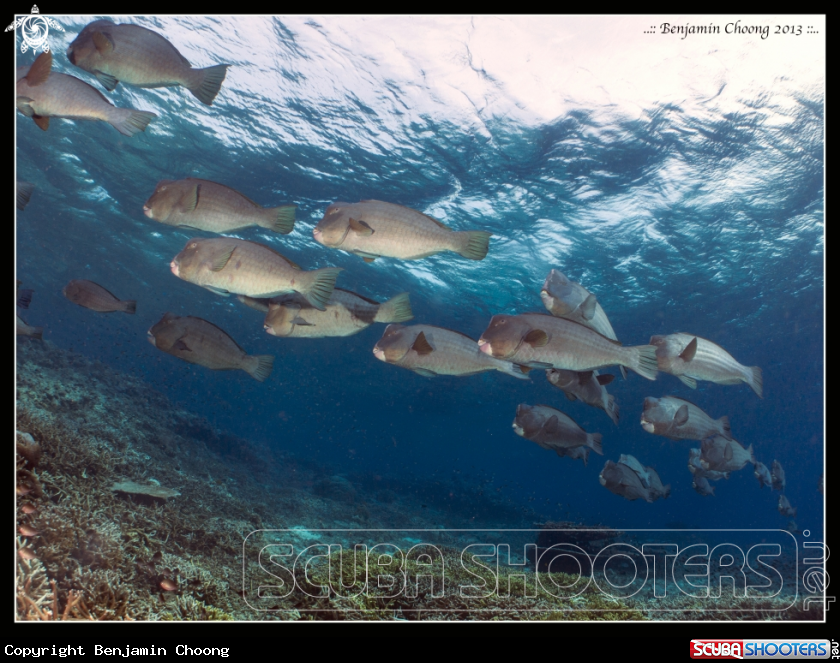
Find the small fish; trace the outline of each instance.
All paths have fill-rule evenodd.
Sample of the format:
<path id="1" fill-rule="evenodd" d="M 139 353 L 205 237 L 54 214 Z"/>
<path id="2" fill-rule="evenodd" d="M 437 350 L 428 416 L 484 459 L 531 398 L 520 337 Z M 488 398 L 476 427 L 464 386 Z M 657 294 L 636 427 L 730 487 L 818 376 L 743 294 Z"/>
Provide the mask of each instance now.
<path id="1" fill-rule="evenodd" d="M 164 579 L 160 581 L 160 587 L 166 591 L 174 591 L 178 589 L 177 584 L 173 581 L 169 579 Z"/>
<path id="2" fill-rule="evenodd" d="M 65 297 L 70 301 L 80 306 L 99 312 L 124 312 L 130 314 L 136 314 L 136 300 L 120 300 L 103 287 L 89 280 L 77 279 L 69 282 L 62 291 Z"/>
<path id="3" fill-rule="evenodd" d="M 30 289 L 19 290 L 19 283 L 18 281 L 17 299 L 16 304 L 17 308 L 22 309 L 28 309 L 31 302 L 34 290 Z"/>
<path id="4" fill-rule="evenodd" d="M 167 353 L 191 363 L 198 364 L 213 370 L 230 370 L 241 369 L 260 382 L 264 381 L 270 374 L 273 367 L 274 357 L 270 355 L 247 355 L 226 332 L 211 323 L 200 318 L 190 316 L 180 317 L 167 312 L 148 332 L 148 339 L 151 344 Z"/>
<path id="5" fill-rule="evenodd" d="M 758 396 L 762 398 L 763 382 L 761 367 L 748 367 L 741 364 L 722 348 L 713 342 L 695 335 L 682 333 L 667 335 L 659 335 L 650 337 L 650 344 L 655 346 L 659 370 L 674 375 L 692 389 L 696 389 L 696 380 L 703 380 L 725 385 L 739 384 L 743 382 L 749 385 Z"/>
<path id="6" fill-rule="evenodd" d="M 144 214 L 149 218 L 168 225 L 186 227 L 216 233 L 230 232 L 252 226 L 256 226 L 287 235 L 292 231 L 295 220 L 295 205 L 287 205 L 271 208 L 264 208 L 235 190 L 221 184 L 203 179 L 188 178 L 179 181 L 163 180 L 158 183 L 154 192 L 143 206 Z"/>
<path id="7" fill-rule="evenodd" d="M 784 491 L 786 484 L 786 479 L 784 470 L 781 464 L 775 459 L 772 466 L 772 472 L 771 476 L 772 482 L 772 490 Z"/>
<path id="8" fill-rule="evenodd" d="M 381 304 L 352 292 L 334 288 L 323 312 L 318 310 L 296 296 L 289 302 L 271 302 L 263 324 L 266 332 L 274 336 L 308 338 L 337 337 L 353 335 L 367 328 L 373 323 L 397 323 L 413 319 L 409 301 L 409 293 L 402 293 Z"/>
<path id="9" fill-rule="evenodd" d="M 572 401 L 579 399 L 588 405 L 598 408 L 603 409 L 616 425 L 618 425 L 619 411 L 615 398 L 607 393 L 605 386 L 613 380 L 614 376 L 610 374 L 601 374 L 597 371 L 578 372 L 560 369 L 547 369 L 546 374 L 549 382 L 564 392 L 568 399 Z"/>
<path id="10" fill-rule="evenodd" d="M 641 498 L 647 502 L 652 503 L 657 497 L 651 489 L 644 486 L 636 472 L 626 465 L 607 460 L 599 476 L 600 483 L 610 491 L 631 501 Z"/>
<path id="11" fill-rule="evenodd" d="M 705 470 L 715 470 L 721 472 L 728 472 L 740 470 L 748 463 L 756 464 L 752 444 L 746 449 L 737 441 L 717 435 L 704 439 L 701 443 L 700 465 Z"/>
<path id="12" fill-rule="evenodd" d="M 37 507 L 33 504 L 29 503 L 25 503 L 27 504 L 22 505 L 21 509 L 23 513 L 29 515 L 36 512 L 37 511 Z"/>
<path id="13" fill-rule="evenodd" d="M 28 525 L 21 525 L 18 530 L 22 536 L 29 537 L 33 537 L 39 535 L 39 532 L 35 529 Z"/>
<path id="14" fill-rule="evenodd" d="M 772 480 L 770 472 L 765 464 L 761 462 L 757 462 L 754 467 L 754 475 L 758 481 L 761 488 L 772 485 Z"/>
<path id="15" fill-rule="evenodd" d="M 389 324 L 373 350 L 374 356 L 382 361 L 408 369 L 427 377 L 442 375 L 466 376 L 492 370 L 496 370 L 520 379 L 529 379 L 525 371 L 518 365 L 488 356 L 479 352 L 474 340 L 463 334 L 443 328 L 429 325 L 404 326 L 399 324 Z"/>
<path id="16" fill-rule="evenodd" d="M 692 485 L 696 492 L 702 496 L 714 495 L 714 487 L 712 487 L 706 477 L 701 475 L 695 475 Z"/>
<path id="17" fill-rule="evenodd" d="M 31 195 L 35 188 L 35 184 L 23 181 L 17 181 L 16 198 L 17 210 L 24 210 L 30 199 Z"/>
<path id="18" fill-rule="evenodd" d="M 18 549 L 18 554 L 22 559 L 27 560 L 31 560 L 36 559 L 35 552 L 31 548 L 25 547 L 21 547 L 23 548 Z"/>
<path id="19" fill-rule="evenodd" d="M 18 67 L 17 72 L 17 109 L 24 115 L 32 118 L 38 127 L 45 131 L 49 128 L 50 117 L 78 120 L 100 120 L 108 122 L 123 135 L 131 136 L 145 129 L 151 120 L 157 117 L 154 113 L 126 108 L 119 108 L 110 103 L 101 93 L 85 82 L 72 76 L 52 71 L 52 52 L 41 53 L 30 67 Z"/>
<path id="20" fill-rule="evenodd" d="M 577 425 L 574 420 L 558 410 L 544 405 L 531 406 L 524 404 L 519 404 L 513 424 L 514 433 L 536 443 L 544 449 L 553 450 L 560 448 L 565 449 L 582 446 L 589 447 L 599 455 L 603 455 L 602 442 L 602 437 L 600 433 L 588 433 Z"/>
<path id="21" fill-rule="evenodd" d="M 786 529 L 793 534 L 801 534 L 801 530 L 799 529 L 797 524 L 794 520 L 790 520 L 787 525 Z"/>
<path id="22" fill-rule="evenodd" d="M 688 468 L 694 477 L 701 476 L 710 481 L 717 481 L 721 479 L 730 479 L 730 473 L 704 469 L 701 463 L 701 449 L 697 448 L 690 449 Z"/>
<path id="23" fill-rule="evenodd" d="M 626 366 L 648 379 L 655 380 L 657 371 L 654 346 L 625 347 L 589 328 L 573 321 L 544 314 L 522 314 L 518 315 L 494 315 L 478 342 L 481 351 L 497 358 L 536 368 L 556 368 L 577 371 L 586 371 L 616 365 Z"/>
<path id="24" fill-rule="evenodd" d="M 211 105 L 225 78 L 229 64 L 221 64 L 202 69 L 193 69 L 189 61 L 163 36 L 142 26 L 130 24 L 115 24 L 108 20 L 97 20 L 87 25 L 67 48 L 67 57 L 71 63 L 90 73 L 94 74 L 105 89 L 112 92 L 120 82 L 144 88 L 170 87 L 183 86 L 204 104 Z"/>
<path id="25" fill-rule="evenodd" d="M 368 263 L 382 256 L 408 260 L 425 258 L 444 251 L 451 251 L 471 260 L 482 260 L 487 254 L 491 233 L 484 231 L 454 231 L 435 219 L 418 211 L 400 205 L 374 200 L 364 200 L 358 203 L 336 202 L 328 207 L 324 216 L 313 230 L 314 239 L 325 246 L 342 250 L 361 256 Z"/>
<path id="26" fill-rule="evenodd" d="M 552 269 L 545 280 L 540 295 L 545 307 L 552 315 L 569 319 L 591 328 L 611 340 L 618 340 L 616 335 L 603 309 L 594 295 L 581 285 L 568 279 L 563 273 L 556 269 Z M 626 379 L 626 369 L 621 365 L 622 376 Z"/>
<path id="27" fill-rule="evenodd" d="M 16 316 L 17 325 L 16 328 L 16 335 L 23 335 L 38 339 L 42 339 L 43 327 L 34 327 L 29 325 L 18 316 Z"/>
<path id="28" fill-rule="evenodd" d="M 787 517 L 791 517 L 795 518 L 797 514 L 797 509 L 794 507 L 792 507 L 789 501 L 783 493 L 779 499 L 778 506 L 778 510 L 781 515 Z"/>
<path id="29" fill-rule="evenodd" d="M 304 271 L 295 263 L 268 247 L 257 243 L 230 237 L 220 237 L 207 239 L 195 238 L 188 241 L 185 247 L 172 261 L 170 265 L 173 274 L 186 281 L 206 288 L 218 294 L 240 294 L 255 298 L 268 298 L 291 292 L 299 292 L 317 309 L 324 310 L 331 294 L 338 274 L 343 269 L 330 267 L 311 271 Z"/>
<path id="30" fill-rule="evenodd" d="M 720 435 L 728 439 L 732 439 L 728 417 L 724 416 L 716 420 L 712 419 L 698 407 L 688 401 L 671 396 L 659 398 L 647 397 L 644 402 L 644 409 L 641 419 L 641 425 L 646 432 L 667 437 L 676 440 L 681 439 L 700 440 L 713 435 Z"/>

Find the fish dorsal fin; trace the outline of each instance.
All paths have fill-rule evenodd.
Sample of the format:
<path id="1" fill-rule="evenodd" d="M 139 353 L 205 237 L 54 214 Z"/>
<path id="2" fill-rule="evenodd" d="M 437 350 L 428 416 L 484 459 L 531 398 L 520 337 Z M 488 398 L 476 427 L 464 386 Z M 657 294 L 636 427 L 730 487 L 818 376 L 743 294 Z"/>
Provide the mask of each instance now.
<path id="1" fill-rule="evenodd" d="M 731 443 L 727 443 L 727 444 L 724 451 L 724 457 L 726 461 L 730 461 L 732 460 L 734 455 L 732 445 Z"/>
<path id="2" fill-rule="evenodd" d="M 434 349 L 430 344 L 426 338 L 424 332 L 421 331 L 416 338 L 411 348 L 420 355 L 423 356 L 433 353 Z"/>
<path id="3" fill-rule="evenodd" d="M 247 354 L 229 334 L 222 329 L 216 325 L 204 319 L 193 316 L 184 316 L 189 319 L 199 321 L 203 325 L 213 328 L 225 337 L 239 349 L 243 354 Z"/>
<path id="4" fill-rule="evenodd" d="M 270 251 L 276 255 L 293 268 L 299 270 L 303 269 L 296 263 L 269 246 L 261 244 L 258 245 Z"/>
<path id="5" fill-rule="evenodd" d="M 220 183 L 199 178 L 185 178 L 189 181 L 194 181 L 200 184 L 203 183 L 211 184 L 216 186 L 224 188 L 235 194 L 243 199 L 256 208 L 264 209 L 263 207 L 240 192 L 230 187 Z"/>
<path id="6" fill-rule="evenodd" d="M 544 347 L 548 342 L 548 336 L 545 331 L 539 329 L 535 329 L 528 332 L 523 339 L 524 342 L 535 348 L 540 347 Z"/>
<path id="7" fill-rule="evenodd" d="M 47 51 L 38 56 L 31 66 L 25 78 L 29 86 L 37 86 L 46 82 L 50 75 L 53 61 L 51 52 Z"/>
<path id="8" fill-rule="evenodd" d="M 97 50 L 98 51 L 103 54 L 107 54 L 114 50 L 114 44 L 111 38 L 106 34 L 96 30 L 91 36 L 93 42 Z"/>
<path id="9" fill-rule="evenodd" d="M 45 131 L 49 128 L 50 118 L 47 116 L 33 115 L 33 120 L 37 126 L 41 129 Z"/>
<path id="10" fill-rule="evenodd" d="M 451 229 L 440 221 L 430 216 L 415 209 L 393 203 L 388 203 L 390 204 L 408 210 L 415 213 L 420 214 L 426 218 L 431 221 L 442 229 L 451 231 Z M 370 199 L 365 200 L 361 200 L 360 203 L 382 203 L 383 201 L 376 200 Z"/>
<path id="11" fill-rule="evenodd" d="M 559 419 L 556 415 L 552 415 L 546 422 L 543 427 L 543 431 L 549 434 L 556 434 L 560 432 L 560 424 Z"/>
<path id="12" fill-rule="evenodd" d="M 674 424 L 677 426 L 681 426 L 687 423 L 689 417 L 688 408 L 687 404 L 683 404 L 677 411 L 674 416 Z"/>
<path id="13" fill-rule="evenodd" d="M 597 299 L 594 294 L 590 293 L 588 297 L 581 303 L 580 308 L 582 316 L 585 320 L 590 321 L 594 317 L 597 305 Z"/>
<path id="14" fill-rule="evenodd" d="M 359 294 L 345 289 L 339 288 L 334 288 L 334 291 L 342 292 L 365 301 L 365 302 L 376 306 L 381 306 L 380 302 L 375 301 Z"/>
<path id="15" fill-rule="evenodd" d="M 373 235 L 375 231 L 364 221 L 355 219 L 351 217 L 349 220 L 349 226 L 352 231 L 361 236 L 368 236 Z"/>
<path id="16" fill-rule="evenodd" d="M 218 272 L 222 270 L 228 263 L 232 255 L 236 248 L 235 246 L 227 250 L 215 259 L 211 267 L 211 271 Z"/>
<path id="17" fill-rule="evenodd" d="M 559 320 L 563 320 L 568 323 L 578 325 L 585 328 L 590 332 L 597 334 L 610 343 L 618 346 L 623 347 L 621 342 L 615 339 L 611 339 L 591 327 L 572 319 L 548 315 L 544 316 Z M 531 315 L 546 315 L 541 313 L 532 313 Z"/>
<path id="18" fill-rule="evenodd" d="M 199 200 L 201 186 L 199 183 L 195 183 L 195 185 L 188 188 L 188 189 L 182 196 L 179 202 L 179 206 L 182 212 L 187 213 L 193 212 L 196 208 Z"/>
<path id="19" fill-rule="evenodd" d="M 597 382 L 602 386 L 606 385 L 612 382 L 615 376 L 611 374 L 603 374 L 596 377 Z"/>
<path id="20" fill-rule="evenodd" d="M 694 357 L 696 353 L 697 349 L 697 339 L 698 338 L 694 337 L 681 353 L 680 356 L 681 359 L 686 362 L 690 362 Z"/>

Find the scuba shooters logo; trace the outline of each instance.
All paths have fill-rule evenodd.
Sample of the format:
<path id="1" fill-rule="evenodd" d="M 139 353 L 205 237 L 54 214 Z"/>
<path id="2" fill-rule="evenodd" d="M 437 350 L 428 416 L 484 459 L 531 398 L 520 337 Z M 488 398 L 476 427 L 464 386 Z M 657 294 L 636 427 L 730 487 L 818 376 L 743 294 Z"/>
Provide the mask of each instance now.
<path id="1" fill-rule="evenodd" d="M 25 53 L 31 47 L 35 53 L 39 48 L 44 52 L 50 52 L 49 44 L 47 40 L 50 26 L 59 31 L 64 32 L 64 28 L 52 18 L 40 15 L 39 9 L 37 5 L 33 5 L 30 15 L 19 17 L 8 26 L 5 31 L 7 32 L 15 29 L 21 27 L 23 40 L 21 44 L 21 53 Z"/>
<path id="2" fill-rule="evenodd" d="M 793 658 L 800 659 L 826 659 L 831 657 L 831 648 L 828 640 L 690 640 L 690 658 L 695 659 L 772 659 L 776 658 L 787 659 Z"/>

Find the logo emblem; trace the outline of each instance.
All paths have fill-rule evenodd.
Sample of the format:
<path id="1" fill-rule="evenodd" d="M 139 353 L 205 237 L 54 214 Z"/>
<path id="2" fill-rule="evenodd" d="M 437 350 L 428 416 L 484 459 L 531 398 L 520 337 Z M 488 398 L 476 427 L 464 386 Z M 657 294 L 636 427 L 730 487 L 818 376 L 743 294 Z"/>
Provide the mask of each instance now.
<path id="1" fill-rule="evenodd" d="M 37 5 L 33 5 L 31 15 L 18 18 L 6 28 L 6 32 L 16 29 L 18 26 L 22 28 L 23 41 L 21 45 L 21 53 L 25 53 L 31 47 L 35 53 L 40 48 L 44 52 L 48 52 L 50 49 L 47 41 L 48 33 L 50 27 L 62 32 L 64 31 L 63 27 L 50 17 L 40 15 Z"/>

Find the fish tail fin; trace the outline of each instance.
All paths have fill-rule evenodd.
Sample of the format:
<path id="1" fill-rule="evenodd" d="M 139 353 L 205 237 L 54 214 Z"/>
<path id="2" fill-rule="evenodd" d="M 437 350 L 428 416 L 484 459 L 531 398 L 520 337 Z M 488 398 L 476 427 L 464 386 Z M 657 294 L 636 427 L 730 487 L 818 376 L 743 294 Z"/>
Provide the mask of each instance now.
<path id="1" fill-rule="evenodd" d="M 226 76 L 227 69 L 230 65 L 226 64 L 222 64 L 202 69 L 193 70 L 193 83 L 187 87 L 192 94 L 200 101 L 206 105 L 211 105 L 219 91 Z"/>
<path id="2" fill-rule="evenodd" d="M 310 271 L 297 278 L 302 284 L 302 289 L 298 291 L 304 295 L 309 302 L 318 309 L 323 311 L 333 291 L 336 279 L 342 268 L 335 268 L 331 267 Z"/>
<path id="3" fill-rule="evenodd" d="M 626 366 L 649 380 L 655 380 L 658 372 L 658 365 L 656 355 L 656 347 L 652 345 L 644 345 L 627 349 L 633 351 L 630 362 Z"/>
<path id="4" fill-rule="evenodd" d="M 614 396 L 610 395 L 608 398 L 607 404 L 606 411 L 608 415 L 616 425 L 618 425 L 619 419 L 619 408 Z"/>
<path id="5" fill-rule="evenodd" d="M 459 239 L 456 251 L 463 257 L 474 260 L 483 260 L 487 253 L 489 248 L 489 241 L 492 233 L 485 231 L 464 231 L 456 233 Z"/>
<path id="6" fill-rule="evenodd" d="M 399 294 L 380 305 L 373 320 L 379 323 L 397 323 L 410 320 L 414 317 L 411 309 L 408 292 L 404 292 Z"/>
<path id="7" fill-rule="evenodd" d="M 530 376 L 527 374 L 530 372 L 530 368 L 521 366 L 521 365 L 499 360 L 500 364 L 498 370 L 519 379 L 526 380 L 530 380 Z"/>
<path id="8" fill-rule="evenodd" d="M 246 357 L 243 368 L 253 378 L 261 382 L 265 381 L 272 372 L 274 360 L 274 356 L 270 355 L 253 355 Z"/>
<path id="9" fill-rule="evenodd" d="M 763 398 L 763 380 L 762 369 L 757 366 L 747 368 L 746 382 L 760 398 Z"/>
<path id="10" fill-rule="evenodd" d="M 602 439 L 602 435 L 599 433 L 594 433 L 592 434 L 588 434 L 588 438 L 587 442 L 589 447 L 596 453 L 603 456 Z"/>
<path id="11" fill-rule="evenodd" d="M 754 466 L 757 462 L 755 458 L 753 446 L 754 445 L 750 444 L 746 451 L 748 452 L 750 458 L 749 462 L 751 462 Z M 729 479 L 728 475 L 726 478 Z"/>
<path id="12" fill-rule="evenodd" d="M 17 207 L 19 210 L 23 210 L 29 202 L 31 195 L 35 187 L 35 184 L 27 182 L 17 182 Z"/>
<path id="13" fill-rule="evenodd" d="M 671 491 L 671 486 L 672 485 L 668 484 L 664 486 L 664 487 L 662 495 L 664 499 L 666 499 L 670 497 Z"/>
<path id="14" fill-rule="evenodd" d="M 24 289 L 19 291 L 16 304 L 18 308 L 23 309 L 28 309 L 31 302 L 34 291 L 33 289 Z"/>
<path id="15" fill-rule="evenodd" d="M 283 234 L 288 234 L 292 232 L 295 221 L 295 215 L 296 205 L 284 205 L 274 208 L 270 208 L 266 210 L 266 217 L 264 227 L 275 232 Z"/>
<path id="16" fill-rule="evenodd" d="M 131 314 L 136 314 L 136 300 L 126 300 L 122 302 L 124 306 L 124 312 Z"/>
<path id="17" fill-rule="evenodd" d="M 128 108 L 115 108 L 112 112 L 112 119 L 108 122 L 122 134 L 129 137 L 141 131 L 144 131 L 149 123 L 158 116 L 154 113 L 143 111 L 138 111 Z"/>
<path id="18" fill-rule="evenodd" d="M 726 439 L 731 440 L 733 439 L 731 435 L 731 429 L 730 422 L 728 416 L 722 416 L 718 421 L 722 428 L 723 433 L 722 434 Z"/>
<path id="19" fill-rule="evenodd" d="M 42 339 L 43 331 L 43 327 L 33 327 L 31 332 L 29 335 L 33 338 L 38 339 Z"/>

